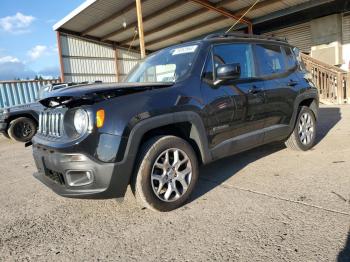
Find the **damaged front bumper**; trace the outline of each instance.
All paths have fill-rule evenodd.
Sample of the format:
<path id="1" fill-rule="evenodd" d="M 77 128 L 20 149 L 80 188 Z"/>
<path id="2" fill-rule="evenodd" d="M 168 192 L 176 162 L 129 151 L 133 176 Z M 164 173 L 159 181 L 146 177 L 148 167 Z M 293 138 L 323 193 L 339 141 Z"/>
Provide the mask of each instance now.
<path id="1" fill-rule="evenodd" d="M 65 197 L 76 198 L 105 199 L 110 198 L 120 198 L 124 197 L 129 181 L 129 176 L 124 175 L 130 169 L 126 163 L 103 163 L 90 158 L 83 154 L 72 154 L 59 152 L 53 149 L 37 144 L 33 144 L 33 155 L 38 171 L 33 175 L 35 177 L 58 194 Z"/>

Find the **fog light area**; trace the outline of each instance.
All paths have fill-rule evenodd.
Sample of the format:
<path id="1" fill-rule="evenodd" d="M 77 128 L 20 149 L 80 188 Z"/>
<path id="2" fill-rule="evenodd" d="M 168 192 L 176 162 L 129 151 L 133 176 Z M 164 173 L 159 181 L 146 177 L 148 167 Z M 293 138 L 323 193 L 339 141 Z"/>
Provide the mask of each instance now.
<path id="1" fill-rule="evenodd" d="M 93 172 L 91 171 L 68 171 L 66 174 L 66 179 L 69 186 L 74 187 L 89 185 L 89 184 L 93 183 L 94 178 L 93 176 Z"/>

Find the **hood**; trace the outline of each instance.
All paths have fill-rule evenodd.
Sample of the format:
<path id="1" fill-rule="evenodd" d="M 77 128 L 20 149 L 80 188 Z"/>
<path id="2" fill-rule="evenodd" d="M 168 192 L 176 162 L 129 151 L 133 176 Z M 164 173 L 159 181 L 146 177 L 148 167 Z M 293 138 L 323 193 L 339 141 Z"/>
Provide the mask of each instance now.
<path id="1" fill-rule="evenodd" d="M 91 104 L 108 99 L 146 91 L 156 89 L 169 87 L 175 84 L 173 83 L 115 83 L 111 84 L 94 84 L 75 86 L 68 87 L 64 88 L 48 93 L 46 97 L 39 101 L 43 105 L 46 107 L 56 107 L 61 106 L 70 107 L 74 107 L 86 104 Z"/>

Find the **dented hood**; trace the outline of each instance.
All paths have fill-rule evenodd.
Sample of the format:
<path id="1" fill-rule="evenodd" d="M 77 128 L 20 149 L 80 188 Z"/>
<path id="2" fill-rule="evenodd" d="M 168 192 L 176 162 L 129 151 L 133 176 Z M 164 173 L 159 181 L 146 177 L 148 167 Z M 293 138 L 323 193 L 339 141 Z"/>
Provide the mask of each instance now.
<path id="1" fill-rule="evenodd" d="M 175 84 L 173 83 L 114 83 L 112 84 L 93 84 L 73 86 L 60 89 L 49 93 L 46 97 L 39 101 L 43 105 L 46 107 L 57 107 L 59 106 L 74 107 L 86 104 L 93 104 L 100 101 L 130 94 L 148 91 L 150 90 L 169 87 Z"/>

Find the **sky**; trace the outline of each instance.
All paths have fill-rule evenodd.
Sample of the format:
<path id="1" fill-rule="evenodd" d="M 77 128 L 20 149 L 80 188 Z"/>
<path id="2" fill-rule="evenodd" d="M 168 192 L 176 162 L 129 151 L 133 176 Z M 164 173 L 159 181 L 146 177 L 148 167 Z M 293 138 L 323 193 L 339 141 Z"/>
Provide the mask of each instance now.
<path id="1" fill-rule="evenodd" d="M 84 2 L 84 0 L 0 0 L 0 80 L 12 80 L 16 78 L 24 79 L 28 78 L 33 79 L 37 74 L 47 78 L 56 78 L 60 75 L 56 36 L 56 32 L 52 29 L 53 25 L 64 17 L 74 9 Z"/>

